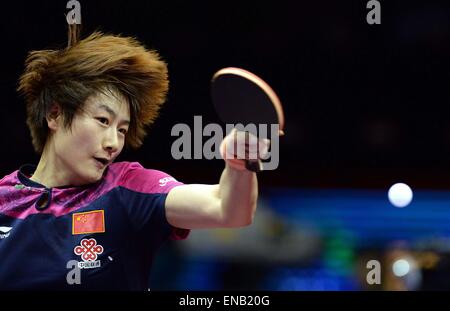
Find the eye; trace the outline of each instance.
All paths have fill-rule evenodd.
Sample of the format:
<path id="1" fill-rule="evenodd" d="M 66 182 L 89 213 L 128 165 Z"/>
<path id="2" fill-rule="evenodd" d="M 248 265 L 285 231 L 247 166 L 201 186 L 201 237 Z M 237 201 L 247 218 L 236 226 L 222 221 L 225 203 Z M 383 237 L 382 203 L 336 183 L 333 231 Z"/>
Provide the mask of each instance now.
<path id="1" fill-rule="evenodd" d="M 127 133 L 127 130 L 125 129 L 121 129 L 118 131 L 124 135 L 128 134 Z"/>
<path id="2" fill-rule="evenodd" d="M 96 118 L 96 119 L 103 124 L 107 124 L 105 125 L 109 124 L 109 120 L 107 118 L 101 117 L 100 117 Z"/>

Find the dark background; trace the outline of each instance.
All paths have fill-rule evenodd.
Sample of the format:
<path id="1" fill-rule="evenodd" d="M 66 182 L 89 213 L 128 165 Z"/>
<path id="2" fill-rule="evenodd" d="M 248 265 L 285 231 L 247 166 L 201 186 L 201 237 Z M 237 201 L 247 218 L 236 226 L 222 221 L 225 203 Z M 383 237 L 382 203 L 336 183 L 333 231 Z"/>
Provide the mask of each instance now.
<path id="1" fill-rule="evenodd" d="M 193 125 L 193 115 L 202 115 L 204 122 L 218 122 L 209 97 L 209 83 L 214 72 L 225 66 L 243 67 L 261 76 L 276 90 L 284 105 L 286 117 L 286 136 L 281 139 L 281 159 L 278 171 L 261 173 L 260 178 L 262 186 L 384 188 L 396 181 L 406 182 L 414 188 L 450 188 L 450 129 L 449 100 L 450 4 L 446 1 L 381 1 L 381 25 L 368 25 L 366 21 L 366 0 L 319 1 L 80 1 L 84 36 L 97 29 L 107 32 L 135 36 L 148 47 L 157 49 L 169 65 L 171 87 L 169 97 L 158 121 L 152 126 L 144 146 L 139 151 L 125 152 L 121 158 L 125 160 L 140 160 L 145 166 L 163 170 L 186 182 L 213 183 L 218 181 L 223 164 L 220 160 L 172 160 L 169 147 L 176 138 L 170 136 L 170 130 L 178 122 Z M 66 1 L 6 1 L 0 6 L 1 68 L 0 142 L 1 156 L 0 175 L 8 174 L 26 162 L 38 163 L 38 157 L 34 154 L 25 120 L 25 104 L 15 91 L 27 51 L 46 48 L 65 47 L 67 40 Z"/>
<path id="2" fill-rule="evenodd" d="M 281 140 L 281 158 L 278 170 L 259 174 L 262 202 L 252 226 L 231 232 L 194 230 L 186 242 L 167 245 L 154 268 L 152 289 L 236 289 L 329 290 L 368 289 L 365 280 L 367 259 L 377 259 L 383 263 L 383 273 L 388 272 L 395 252 L 415 258 L 422 272 L 421 289 L 448 289 L 450 248 L 449 211 L 450 193 L 436 189 L 450 190 L 450 111 L 449 107 L 450 3 L 446 1 L 407 1 L 381 0 L 381 25 L 367 25 L 367 0 L 267 1 L 108 1 L 80 0 L 84 37 L 95 30 L 138 37 L 147 47 L 158 50 L 168 63 L 171 85 L 168 100 L 140 150 L 123 152 L 120 160 L 140 161 L 145 167 L 163 170 L 185 183 L 217 183 L 223 167 L 222 160 L 173 160 L 169 149 L 176 138 L 169 134 L 176 123 L 193 125 L 194 115 L 201 115 L 204 123 L 219 123 L 210 100 L 210 79 L 218 69 L 228 66 L 243 67 L 264 78 L 277 92 L 284 105 L 286 118 L 286 135 Z M 0 142 L 0 177 L 17 169 L 22 163 L 38 163 L 25 122 L 25 104 L 15 91 L 27 52 L 33 50 L 65 47 L 67 43 L 66 1 L 2 1 L 0 8 L 1 67 Z M 414 202 L 405 209 L 394 208 L 387 200 L 386 191 L 394 182 L 406 182 L 414 191 Z M 269 255 L 279 255 L 283 250 L 293 257 L 290 263 L 277 262 Z M 438 259 L 433 266 L 420 262 L 429 252 Z M 397 284 L 392 284 L 383 276 L 383 289 L 395 289 Z M 215 257 L 198 255 L 203 245 L 205 254 L 217 252 Z M 259 246 L 259 253 L 248 246 Z"/>

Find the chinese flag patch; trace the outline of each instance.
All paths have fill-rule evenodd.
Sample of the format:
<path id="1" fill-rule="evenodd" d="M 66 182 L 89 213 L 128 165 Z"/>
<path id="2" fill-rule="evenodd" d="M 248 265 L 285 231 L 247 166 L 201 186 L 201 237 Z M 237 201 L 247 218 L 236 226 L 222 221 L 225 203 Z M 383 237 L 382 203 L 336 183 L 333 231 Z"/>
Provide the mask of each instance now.
<path id="1" fill-rule="evenodd" d="M 97 210 L 93 211 L 78 213 L 73 214 L 72 230 L 72 234 L 75 235 L 79 234 L 100 233 L 105 232 L 104 210 Z"/>

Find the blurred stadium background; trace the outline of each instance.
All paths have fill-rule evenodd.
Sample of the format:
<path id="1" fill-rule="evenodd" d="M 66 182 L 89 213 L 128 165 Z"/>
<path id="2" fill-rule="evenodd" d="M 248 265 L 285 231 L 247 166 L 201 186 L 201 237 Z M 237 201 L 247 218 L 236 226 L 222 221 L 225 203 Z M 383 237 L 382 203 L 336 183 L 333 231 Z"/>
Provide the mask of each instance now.
<path id="1" fill-rule="evenodd" d="M 209 82 L 214 71 L 227 66 L 243 67 L 261 76 L 276 90 L 285 106 L 287 135 L 281 139 L 281 159 L 279 170 L 260 174 L 260 206 L 253 226 L 237 230 L 195 230 L 187 241 L 167 243 L 155 263 L 150 283 L 151 290 L 218 290 L 222 289 L 263 290 L 406 290 L 449 289 L 450 215 L 450 124 L 449 106 L 450 3 L 446 1 L 381 1 L 381 25 L 367 25 L 366 0 L 330 1 L 158 1 L 81 1 L 84 35 L 96 30 L 135 36 L 151 48 L 157 49 L 169 64 L 171 88 L 168 100 L 158 121 L 152 126 L 143 148 L 137 151 L 125 151 L 121 160 L 139 161 L 146 167 L 164 170 L 185 183 L 216 183 L 224 163 L 218 160 L 173 160 L 170 153 L 171 144 L 176 138 L 170 135 L 171 128 L 178 123 L 193 125 L 194 115 L 201 115 L 204 123 L 219 123 L 209 99 Z M 0 25 L 1 40 L 1 96 L 0 115 L 1 177 L 25 163 L 37 163 L 25 121 L 25 106 L 15 91 L 27 52 L 31 50 L 64 46 L 66 42 L 65 1 L 10 1 L 2 3 Z M 387 190 L 395 182 L 405 182 L 414 190 L 414 201 L 403 209 L 392 207 L 387 198 Z M 373 259 L 382 263 L 381 285 L 368 285 L 366 263 Z M 401 258 L 409 263 L 408 273 L 400 277 L 393 275 L 392 265 Z"/>

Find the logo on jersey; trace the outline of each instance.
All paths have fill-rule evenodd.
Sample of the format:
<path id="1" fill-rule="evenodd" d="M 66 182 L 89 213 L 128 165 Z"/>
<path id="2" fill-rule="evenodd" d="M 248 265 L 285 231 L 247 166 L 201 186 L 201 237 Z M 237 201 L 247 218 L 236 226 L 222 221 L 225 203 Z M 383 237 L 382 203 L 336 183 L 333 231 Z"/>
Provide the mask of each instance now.
<path id="1" fill-rule="evenodd" d="M 74 248 L 74 253 L 79 256 L 81 256 L 82 262 L 78 262 L 78 267 L 81 269 L 85 269 L 96 268 L 101 266 L 100 260 L 97 261 L 98 255 L 102 254 L 104 250 L 102 246 L 97 244 L 97 241 L 93 238 L 88 239 L 82 239 L 79 245 Z"/>
<path id="2" fill-rule="evenodd" d="M 11 229 L 13 228 L 11 227 L 1 226 L 0 229 L 0 239 L 4 239 L 8 237 L 9 237 Z"/>
<path id="3" fill-rule="evenodd" d="M 73 213 L 72 232 L 73 235 L 84 234 L 101 233 L 105 232 L 104 210 L 96 210 L 92 211 L 79 213 Z"/>
<path id="4" fill-rule="evenodd" d="M 176 182 L 175 178 L 171 177 L 164 177 L 159 180 L 159 183 L 160 187 L 166 186 L 167 184 L 168 183 L 174 181 L 172 182 Z"/>

